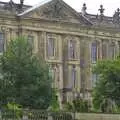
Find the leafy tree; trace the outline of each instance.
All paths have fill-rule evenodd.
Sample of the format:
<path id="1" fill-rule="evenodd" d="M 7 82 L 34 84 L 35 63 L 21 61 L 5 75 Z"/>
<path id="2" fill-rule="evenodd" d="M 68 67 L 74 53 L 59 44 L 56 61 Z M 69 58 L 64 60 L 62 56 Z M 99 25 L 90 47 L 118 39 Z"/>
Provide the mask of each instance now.
<path id="1" fill-rule="evenodd" d="M 11 103 L 16 102 L 14 103 L 19 104 L 25 107 L 36 108 L 44 109 L 48 108 L 49 104 L 50 104 L 52 95 L 51 84 L 51 78 L 49 75 L 49 71 L 48 67 L 40 57 L 37 57 L 37 55 L 32 54 L 32 48 L 27 39 L 23 37 L 20 37 L 14 40 L 11 40 L 6 51 L 3 54 L 0 59 L 1 76 L 0 85 L 0 99 L 1 105 L 4 105 L 11 102 Z"/>
<path id="2" fill-rule="evenodd" d="M 50 106 L 48 110 L 55 112 L 59 111 L 60 109 L 59 101 L 58 100 L 57 91 L 54 89 L 52 89 L 52 98 Z"/>
<path id="3" fill-rule="evenodd" d="M 99 61 L 95 67 L 93 72 L 95 72 L 96 73 L 98 77 L 98 82 L 97 80 L 96 86 L 93 91 L 93 100 L 94 108 L 98 109 L 96 110 L 101 110 L 103 112 L 112 112 L 115 108 L 120 106 L 120 58 L 118 58 L 114 60 L 109 60 Z"/>

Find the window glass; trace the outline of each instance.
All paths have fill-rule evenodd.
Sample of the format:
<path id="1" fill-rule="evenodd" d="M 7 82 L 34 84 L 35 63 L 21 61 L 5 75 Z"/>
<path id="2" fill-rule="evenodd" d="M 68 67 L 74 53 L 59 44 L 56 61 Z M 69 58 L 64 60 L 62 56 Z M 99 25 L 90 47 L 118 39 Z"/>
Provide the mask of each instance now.
<path id="1" fill-rule="evenodd" d="M 54 57 L 55 55 L 55 38 L 51 36 L 48 36 L 47 41 L 48 45 L 47 43 L 47 49 L 48 57 Z"/>
<path id="2" fill-rule="evenodd" d="M 76 41 L 74 40 L 70 40 L 69 45 L 69 51 L 68 49 L 69 53 L 69 58 L 74 59 L 76 58 Z"/>

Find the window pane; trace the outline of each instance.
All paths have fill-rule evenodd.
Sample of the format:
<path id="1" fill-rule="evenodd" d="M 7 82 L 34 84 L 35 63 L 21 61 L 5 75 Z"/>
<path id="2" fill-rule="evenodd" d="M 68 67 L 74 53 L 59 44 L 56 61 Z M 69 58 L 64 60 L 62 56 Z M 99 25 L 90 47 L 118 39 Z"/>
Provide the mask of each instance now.
<path id="1" fill-rule="evenodd" d="M 53 37 L 49 37 L 48 35 L 47 41 L 48 45 L 47 43 L 47 49 L 48 57 L 52 57 L 55 56 L 55 39 Z"/>
<path id="2" fill-rule="evenodd" d="M 76 41 L 72 40 L 70 40 L 69 47 L 69 51 L 68 55 L 69 53 L 69 58 L 75 59 L 76 57 L 76 50 L 75 52 L 76 48 L 75 50 L 76 45 Z"/>

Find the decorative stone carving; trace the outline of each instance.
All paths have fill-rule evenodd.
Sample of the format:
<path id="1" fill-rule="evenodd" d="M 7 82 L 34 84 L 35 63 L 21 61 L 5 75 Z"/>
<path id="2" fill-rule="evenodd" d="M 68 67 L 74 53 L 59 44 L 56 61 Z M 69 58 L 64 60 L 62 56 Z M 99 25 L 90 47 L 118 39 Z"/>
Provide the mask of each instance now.
<path id="1" fill-rule="evenodd" d="M 105 8 L 104 10 L 103 5 L 100 5 L 100 10 L 99 8 L 100 14 L 99 18 L 100 22 L 103 21 L 104 15 Z"/>
<path id="2" fill-rule="evenodd" d="M 48 18 L 52 18 L 67 19 L 68 18 L 68 14 L 65 13 L 64 8 L 60 3 L 60 1 L 58 0 L 56 0 L 51 3 L 52 4 L 47 5 L 40 9 L 37 9 L 35 13 L 36 13 L 36 15 L 41 17 Z"/>
<path id="3" fill-rule="evenodd" d="M 115 10 L 115 14 L 113 16 L 113 23 L 115 23 L 119 24 L 120 20 L 120 9 L 118 8 L 116 12 Z"/>
<path id="4" fill-rule="evenodd" d="M 105 14 L 104 13 L 104 9 L 105 10 L 103 7 L 103 5 L 100 5 L 100 10 L 99 8 L 100 14 L 101 15 Z"/>
<path id="5" fill-rule="evenodd" d="M 9 3 L 5 5 L 4 8 L 5 10 L 14 11 L 15 12 L 16 11 L 16 7 L 14 2 L 11 0 L 8 2 Z"/>
<path id="6" fill-rule="evenodd" d="M 85 3 L 84 2 L 82 9 L 82 14 L 85 15 L 86 13 L 87 7 Z"/>

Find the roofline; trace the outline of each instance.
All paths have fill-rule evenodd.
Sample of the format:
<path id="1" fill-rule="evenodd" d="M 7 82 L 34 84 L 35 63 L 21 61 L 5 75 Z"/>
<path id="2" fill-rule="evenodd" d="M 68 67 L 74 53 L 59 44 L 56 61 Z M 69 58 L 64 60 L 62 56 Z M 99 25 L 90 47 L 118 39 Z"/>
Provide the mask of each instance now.
<path id="1" fill-rule="evenodd" d="M 66 5 L 68 8 L 69 9 L 79 18 L 82 17 L 86 22 L 86 24 L 93 25 L 93 23 L 86 17 L 82 15 L 81 15 L 74 9 L 62 0 L 58 0 L 59 2 L 63 2 L 63 5 Z M 23 16 L 32 11 L 40 7 L 45 4 L 50 2 L 54 0 L 46 0 L 44 1 L 43 1 L 40 3 L 32 7 L 21 13 L 16 16 L 20 17 Z"/>
<path id="2" fill-rule="evenodd" d="M 20 16 L 19 17 L 24 15 L 34 10 L 47 3 L 53 0 L 46 0 L 44 1 L 43 1 L 38 4 L 37 4 L 34 6 L 19 14 L 16 16 Z"/>

